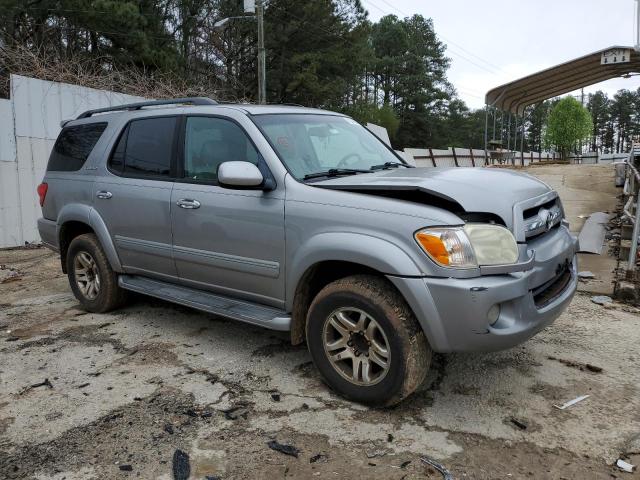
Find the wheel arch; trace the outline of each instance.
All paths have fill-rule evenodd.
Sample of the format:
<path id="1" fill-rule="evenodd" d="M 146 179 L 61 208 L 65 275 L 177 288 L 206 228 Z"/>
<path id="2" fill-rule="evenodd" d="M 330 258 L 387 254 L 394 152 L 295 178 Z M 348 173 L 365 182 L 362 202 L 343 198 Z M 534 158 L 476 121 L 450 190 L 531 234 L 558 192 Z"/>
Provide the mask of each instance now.
<path id="1" fill-rule="evenodd" d="M 287 308 L 291 313 L 291 341 L 294 345 L 302 343 L 305 338 L 307 312 L 312 300 L 323 287 L 338 279 L 357 274 L 367 274 L 383 277 L 387 275 L 399 275 L 418 276 L 422 274 L 412 259 L 397 246 L 385 240 L 367 235 L 348 233 L 334 233 L 320 235 L 310 240 L 304 247 L 300 248 L 292 261 L 287 284 Z"/>
<path id="2" fill-rule="evenodd" d="M 66 273 L 66 257 L 69 245 L 73 239 L 82 234 L 91 233 L 95 234 L 99 241 L 113 270 L 117 272 L 122 272 L 122 267 L 114 245 L 105 223 L 98 213 L 91 207 L 87 205 L 77 204 L 69 204 L 63 208 L 58 217 L 57 224 L 57 232 L 63 273 Z"/>

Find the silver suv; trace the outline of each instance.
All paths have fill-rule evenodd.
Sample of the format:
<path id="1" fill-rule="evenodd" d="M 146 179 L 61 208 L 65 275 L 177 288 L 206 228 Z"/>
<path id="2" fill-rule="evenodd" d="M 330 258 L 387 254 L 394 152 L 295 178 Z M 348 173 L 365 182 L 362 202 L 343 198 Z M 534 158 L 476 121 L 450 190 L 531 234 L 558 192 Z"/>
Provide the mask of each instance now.
<path id="1" fill-rule="evenodd" d="M 129 290 L 275 330 L 289 331 L 293 345 L 306 341 L 314 363 L 331 388 L 352 400 L 374 405 L 391 405 L 410 395 L 425 378 L 433 352 L 496 351 L 520 344 L 554 321 L 568 305 L 576 289 L 576 238 L 569 233 L 559 196 L 543 182 L 513 171 L 477 168 L 425 169 L 411 167 L 369 131 L 347 116 L 327 111 L 297 107 L 218 104 L 204 97 L 134 104 L 86 112 L 64 125 L 52 151 L 43 183 L 38 188 L 43 215 L 38 224 L 43 243 L 60 252 L 62 267 L 78 300 L 89 312 L 105 312 L 122 305 Z"/>

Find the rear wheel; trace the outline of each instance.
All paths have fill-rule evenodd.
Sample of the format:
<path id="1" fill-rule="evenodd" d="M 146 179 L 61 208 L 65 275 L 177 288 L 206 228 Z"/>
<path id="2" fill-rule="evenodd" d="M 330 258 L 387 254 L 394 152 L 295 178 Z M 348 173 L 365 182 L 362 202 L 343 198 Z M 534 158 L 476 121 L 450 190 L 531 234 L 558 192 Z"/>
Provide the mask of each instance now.
<path id="1" fill-rule="evenodd" d="M 358 275 L 335 281 L 322 289 L 311 304 L 307 321 L 307 341 L 312 358 L 325 380 L 335 391 L 348 398 L 366 404 L 382 406 L 393 405 L 409 395 L 423 382 L 430 364 L 431 350 L 423 332 L 409 307 L 401 296 L 386 279 L 368 275 Z"/>
<path id="2" fill-rule="evenodd" d="M 126 299 L 126 292 L 118 286 L 117 275 L 111 268 L 104 252 L 95 234 L 83 234 L 73 239 L 67 253 L 67 269 L 70 286 L 75 296 L 86 310 L 91 312 L 102 313 L 112 310 L 122 305 Z"/>

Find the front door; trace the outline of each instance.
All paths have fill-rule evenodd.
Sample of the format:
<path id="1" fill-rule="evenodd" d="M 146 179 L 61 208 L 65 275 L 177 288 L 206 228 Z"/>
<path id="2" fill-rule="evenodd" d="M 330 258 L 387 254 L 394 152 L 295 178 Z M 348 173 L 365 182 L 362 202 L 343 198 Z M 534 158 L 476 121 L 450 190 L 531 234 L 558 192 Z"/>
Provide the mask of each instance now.
<path id="1" fill-rule="evenodd" d="M 281 307 L 284 300 L 284 195 L 282 188 L 267 192 L 260 190 L 235 190 L 219 186 L 217 180 L 217 167 L 225 161 L 245 161 L 257 164 L 263 161 L 247 134 L 237 123 L 225 117 L 187 116 L 184 123 L 182 169 L 171 194 L 173 235 L 173 252 L 179 277 L 191 285 L 225 294 Z"/>
<path id="2" fill-rule="evenodd" d="M 172 160 L 175 156 L 174 139 L 178 124 L 177 117 L 154 117 L 131 121 L 123 131 L 108 161 L 108 165 L 94 183 L 94 207 L 105 222 L 110 233 L 124 269 L 128 273 L 165 277 L 176 277 L 176 271 L 172 256 L 171 212 L 171 191 L 173 187 Z"/>

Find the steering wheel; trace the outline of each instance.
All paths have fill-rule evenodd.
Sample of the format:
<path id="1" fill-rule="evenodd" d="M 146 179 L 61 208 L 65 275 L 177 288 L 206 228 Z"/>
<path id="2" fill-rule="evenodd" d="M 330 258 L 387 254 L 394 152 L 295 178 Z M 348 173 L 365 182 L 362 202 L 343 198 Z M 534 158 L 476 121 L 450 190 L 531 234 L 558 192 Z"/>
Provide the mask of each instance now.
<path id="1" fill-rule="evenodd" d="M 359 154 L 355 153 L 350 153 L 342 158 L 338 163 L 336 167 L 337 168 L 348 168 L 358 163 L 362 160 L 362 158 Z M 348 159 L 352 158 L 352 157 L 356 159 L 355 161 L 351 162 L 347 162 Z"/>

